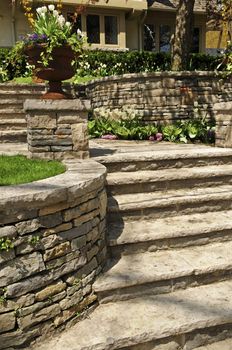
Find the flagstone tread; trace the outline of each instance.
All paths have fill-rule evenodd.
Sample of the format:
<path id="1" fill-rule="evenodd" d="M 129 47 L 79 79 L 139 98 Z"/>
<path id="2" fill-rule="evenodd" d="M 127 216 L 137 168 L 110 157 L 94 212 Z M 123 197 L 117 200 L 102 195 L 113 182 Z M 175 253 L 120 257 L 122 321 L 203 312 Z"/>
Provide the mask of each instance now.
<path id="1" fill-rule="evenodd" d="M 222 176 L 227 176 L 232 175 L 232 165 L 216 166 L 201 167 L 191 168 L 171 169 L 165 170 L 157 170 L 153 171 L 151 170 L 147 171 L 127 172 L 121 172 L 109 173 L 107 177 L 107 184 L 112 186 L 113 185 L 133 184 L 138 183 L 162 181 L 169 181 L 178 179 L 179 180 L 199 178 L 213 177 Z"/>
<path id="2" fill-rule="evenodd" d="M 169 148 L 168 144 L 159 148 L 155 148 L 151 151 L 138 149 L 138 144 L 137 147 L 131 147 L 131 149 L 127 149 L 120 151 L 115 150 L 115 153 L 104 156 L 100 156 L 94 157 L 96 161 L 102 162 L 105 164 L 115 162 L 127 162 L 146 161 L 167 160 L 174 159 L 195 158 L 207 157 L 208 158 L 222 156 L 232 156 L 232 149 L 226 148 L 217 148 L 208 146 L 201 145 L 203 146 L 187 147 L 178 147 L 174 148 L 171 144 L 170 151 L 166 150 Z"/>
<path id="3" fill-rule="evenodd" d="M 150 252 L 126 255 L 121 256 L 120 260 L 112 261 L 109 269 L 102 274 L 97 280 L 94 285 L 94 290 L 97 292 L 104 292 L 108 290 L 113 290 L 167 280 L 176 279 L 184 276 L 201 275 L 212 273 L 219 271 L 232 270 L 232 258 L 231 254 L 232 248 L 232 240 L 231 242 L 217 243 L 201 246 L 164 251 Z"/>
<path id="4" fill-rule="evenodd" d="M 215 326 L 228 324 L 232 322 L 232 300 L 230 297 L 232 289 L 232 281 L 227 281 L 207 286 L 203 286 L 175 292 L 171 294 L 141 297 L 136 299 L 100 305 L 86 319 L 54 338 L 41 345 L 34 348 L 34 350 L 45 350 L 49 349 L 58 350 L 101 350 L 128 349 L 133 345 L 161 339 Z"/>
<path id="5" fill-rule="evenodd" d="M 209 345 L 196 348 L 195 350 L 232 350 L 232 339 L 227 339 L 225 340 L 211 344 Z"/>
<path id="6" fill-rule="evenodd" d="M 109 212 L 117 212 L 120 210 L 127 210 L 151 208 L 159 207 L 159 208 L 167 206 L 174 205 L 192 203 L 197 203 L 209 201 L 213 201 L 228 200 L 232 199 L 232 185 L 224 185 L 220 186 L 213 186 L 204 188 L 184 189 L 179 189 L 163 191 L 157 191 L 149 193 L 141 193 L 116 195 L 108 198 Z"/>
<path id="7" fill-rule="evenodd" d="M 107 237 L 109 245 L 112 246 L 127 244 L 133 244 L 152 241 L 176 238 L 207 234 L 212 232 L 216 232 L 218 233 L 224 230 L 232 230 L 232 210 L 211 213 L 213 212 L 204 213 L 200 213 L 185 215 L 163 218 L 154 220 L 130 221 L 126 221 L 122 223 L 115 222 L 109 224 Z"/>

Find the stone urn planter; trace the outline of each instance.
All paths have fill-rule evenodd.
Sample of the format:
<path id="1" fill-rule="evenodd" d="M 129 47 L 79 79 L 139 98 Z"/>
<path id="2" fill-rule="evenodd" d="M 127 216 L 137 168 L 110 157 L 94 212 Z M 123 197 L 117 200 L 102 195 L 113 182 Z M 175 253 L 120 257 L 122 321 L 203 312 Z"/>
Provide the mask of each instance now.
<path id="1" fill-rule="evenodd" d="M 72 63 L 75 57 L 73 51 L 70 46 L 65 45 L 57 48 L 53 49 L 52 54 L 52 59 L 47 67 L 44 67 L 41 61 L 41 54 L 45 49 L 45 45 L 41 44 L 36 44 L 38 45 L 31 46 L 25 49 L 25 53 L 28 57 L 28 61 L 30 64 L 35 66 L 35 75 L 39 78 L 48 81 L 48 91 L 41 97 L 44 99 L 58 99 L 71 98 L 71 95 L 66 94 L 62 89 L 62 81 L 71 78 L 75 73 Z"/>

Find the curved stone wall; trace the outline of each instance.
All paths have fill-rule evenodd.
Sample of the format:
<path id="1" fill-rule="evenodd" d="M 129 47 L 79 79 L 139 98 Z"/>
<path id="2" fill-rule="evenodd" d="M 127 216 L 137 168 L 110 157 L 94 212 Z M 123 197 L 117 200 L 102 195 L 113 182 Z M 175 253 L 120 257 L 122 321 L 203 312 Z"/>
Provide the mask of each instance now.
<path id="1" fill-rule="evenodd" d="M 17 349 L 21 347 L 26 348 L 31 341 L 55 330 L 75 322 L 87 312 L 96 301 L 96 297 L 91 289 L 96 276 L 100 273 L 106 257 L 105 230 L 105 219 L 107 198 L 104 185 L 106 172 L 105 167 L 91 160 L 66 161 L 67 167 L 66 173 L 47 179 L 23 185 L 2 187 L 0 202 L 0 349 Z M 8 246 L 8 252 L 3 248 Z"/>
<path id="2" fill-rule="evenodd" d="M 92 109 L 103 107 L 110 110 L 120 108 L 127 106 L 134 109 L 147 122 L 171 122 L 178 119 L 187 119 L 195 113 L 204 117 L 207 115 L 208 117 L 213 116 L 213 105 L 218 102 L 222 102 L 232 100 L 232 82 L 230 78 L 222 78 L 214 72 L 156 72 L 154 73 L 127 74 L 120 76 L 108 77 L 93 81 L 86 85 L 86 93 L 91 102 Z"/>

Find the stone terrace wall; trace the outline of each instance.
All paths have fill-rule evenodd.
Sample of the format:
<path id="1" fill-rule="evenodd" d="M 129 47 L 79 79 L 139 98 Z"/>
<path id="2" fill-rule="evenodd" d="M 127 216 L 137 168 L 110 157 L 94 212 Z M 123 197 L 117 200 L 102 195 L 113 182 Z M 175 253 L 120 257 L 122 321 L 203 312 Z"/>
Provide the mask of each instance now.
<path id="1" fill-rule="evenodd" d="M 106 198 L 105 187 L 105 167 L 91 160 L 81 161 L 76 160 L 67 162 L 68 171 L 58 176 L 28 184 L 1 188 L 0 207 L 0 244 L 0 349 L 12 349 L 24 348 L 34 339 L 76 322 L 93 306 L 97 298 L 92 291 L 92 284 L 104 264 L 106 256 L 105 231 Z M 13 247 L 7 251 L 1 250 L 7 238 L 13 243 Z"/>
<path id="2" fill-rule="evenodd" d="M 146 122 L 156 121 L 160 122 L 170 122 L 177 119 L 186 119 L 193 115 L 194 109 L 198 108 L 202 116 L 213 117 L 213 105 L 218 102 L 232 101 L 232 81 L 228 78 L 222 79 L 213 72 L 159 72 L 155 73 L 127 74 L 122 76 L 108 77 L 87 83 L 86 91 L 87 97 L 91 100 L 91 104 L 93 109 L 101 107 L 112 109 L 120 108 L 127 106 L 136 110 L 143 117 Z"/>

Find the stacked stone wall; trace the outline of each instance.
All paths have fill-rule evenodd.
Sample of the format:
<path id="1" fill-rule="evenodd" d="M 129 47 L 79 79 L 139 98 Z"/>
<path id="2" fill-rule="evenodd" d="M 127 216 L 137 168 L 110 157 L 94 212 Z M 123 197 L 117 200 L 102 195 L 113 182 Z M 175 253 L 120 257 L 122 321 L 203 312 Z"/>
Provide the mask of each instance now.
<path id="1" fill-rule="evenodd" d="M 92 285 L 96 277 L 101 271 L 106 258 L 105 232 L 106 194 L 104 185 L 105 179 L 105 167 L 91 160 L 82 161 L 75 160 L 66 162 L 68 170 L 62 175 L 28 184 L 16 186 L 6 186 L 1 189 L 0 210 L 0 349 L 10 349 L 27 348 L 28 344 L 35 339 L 70 325 L 83 317 L 96 303 L 96 296 L 92 290 Z M 3 248 L 8 246 L 8 251 Z"/>
<path id="2" fill-rule="evenodd" d="M 92 109 L 103 107 L 107 109 L 120 109 L 123 107 L 133 108 L 138 114 L 142 116 L 145 122 L 154 122 L 167 123 L 179 119 L 187 119 L 195 115 L 210 118 L 214 116 L 213 109 L 214 104 L 219 102 L 232 101 L 232 83 L 231 78 L 223 78 L 213 72 L 161 72 L 159 73 L 151 73 L 127 74 L 122 76 L 108 77 L 88 83 L 86 87 L 86 96 L 90 99 Z"/>

